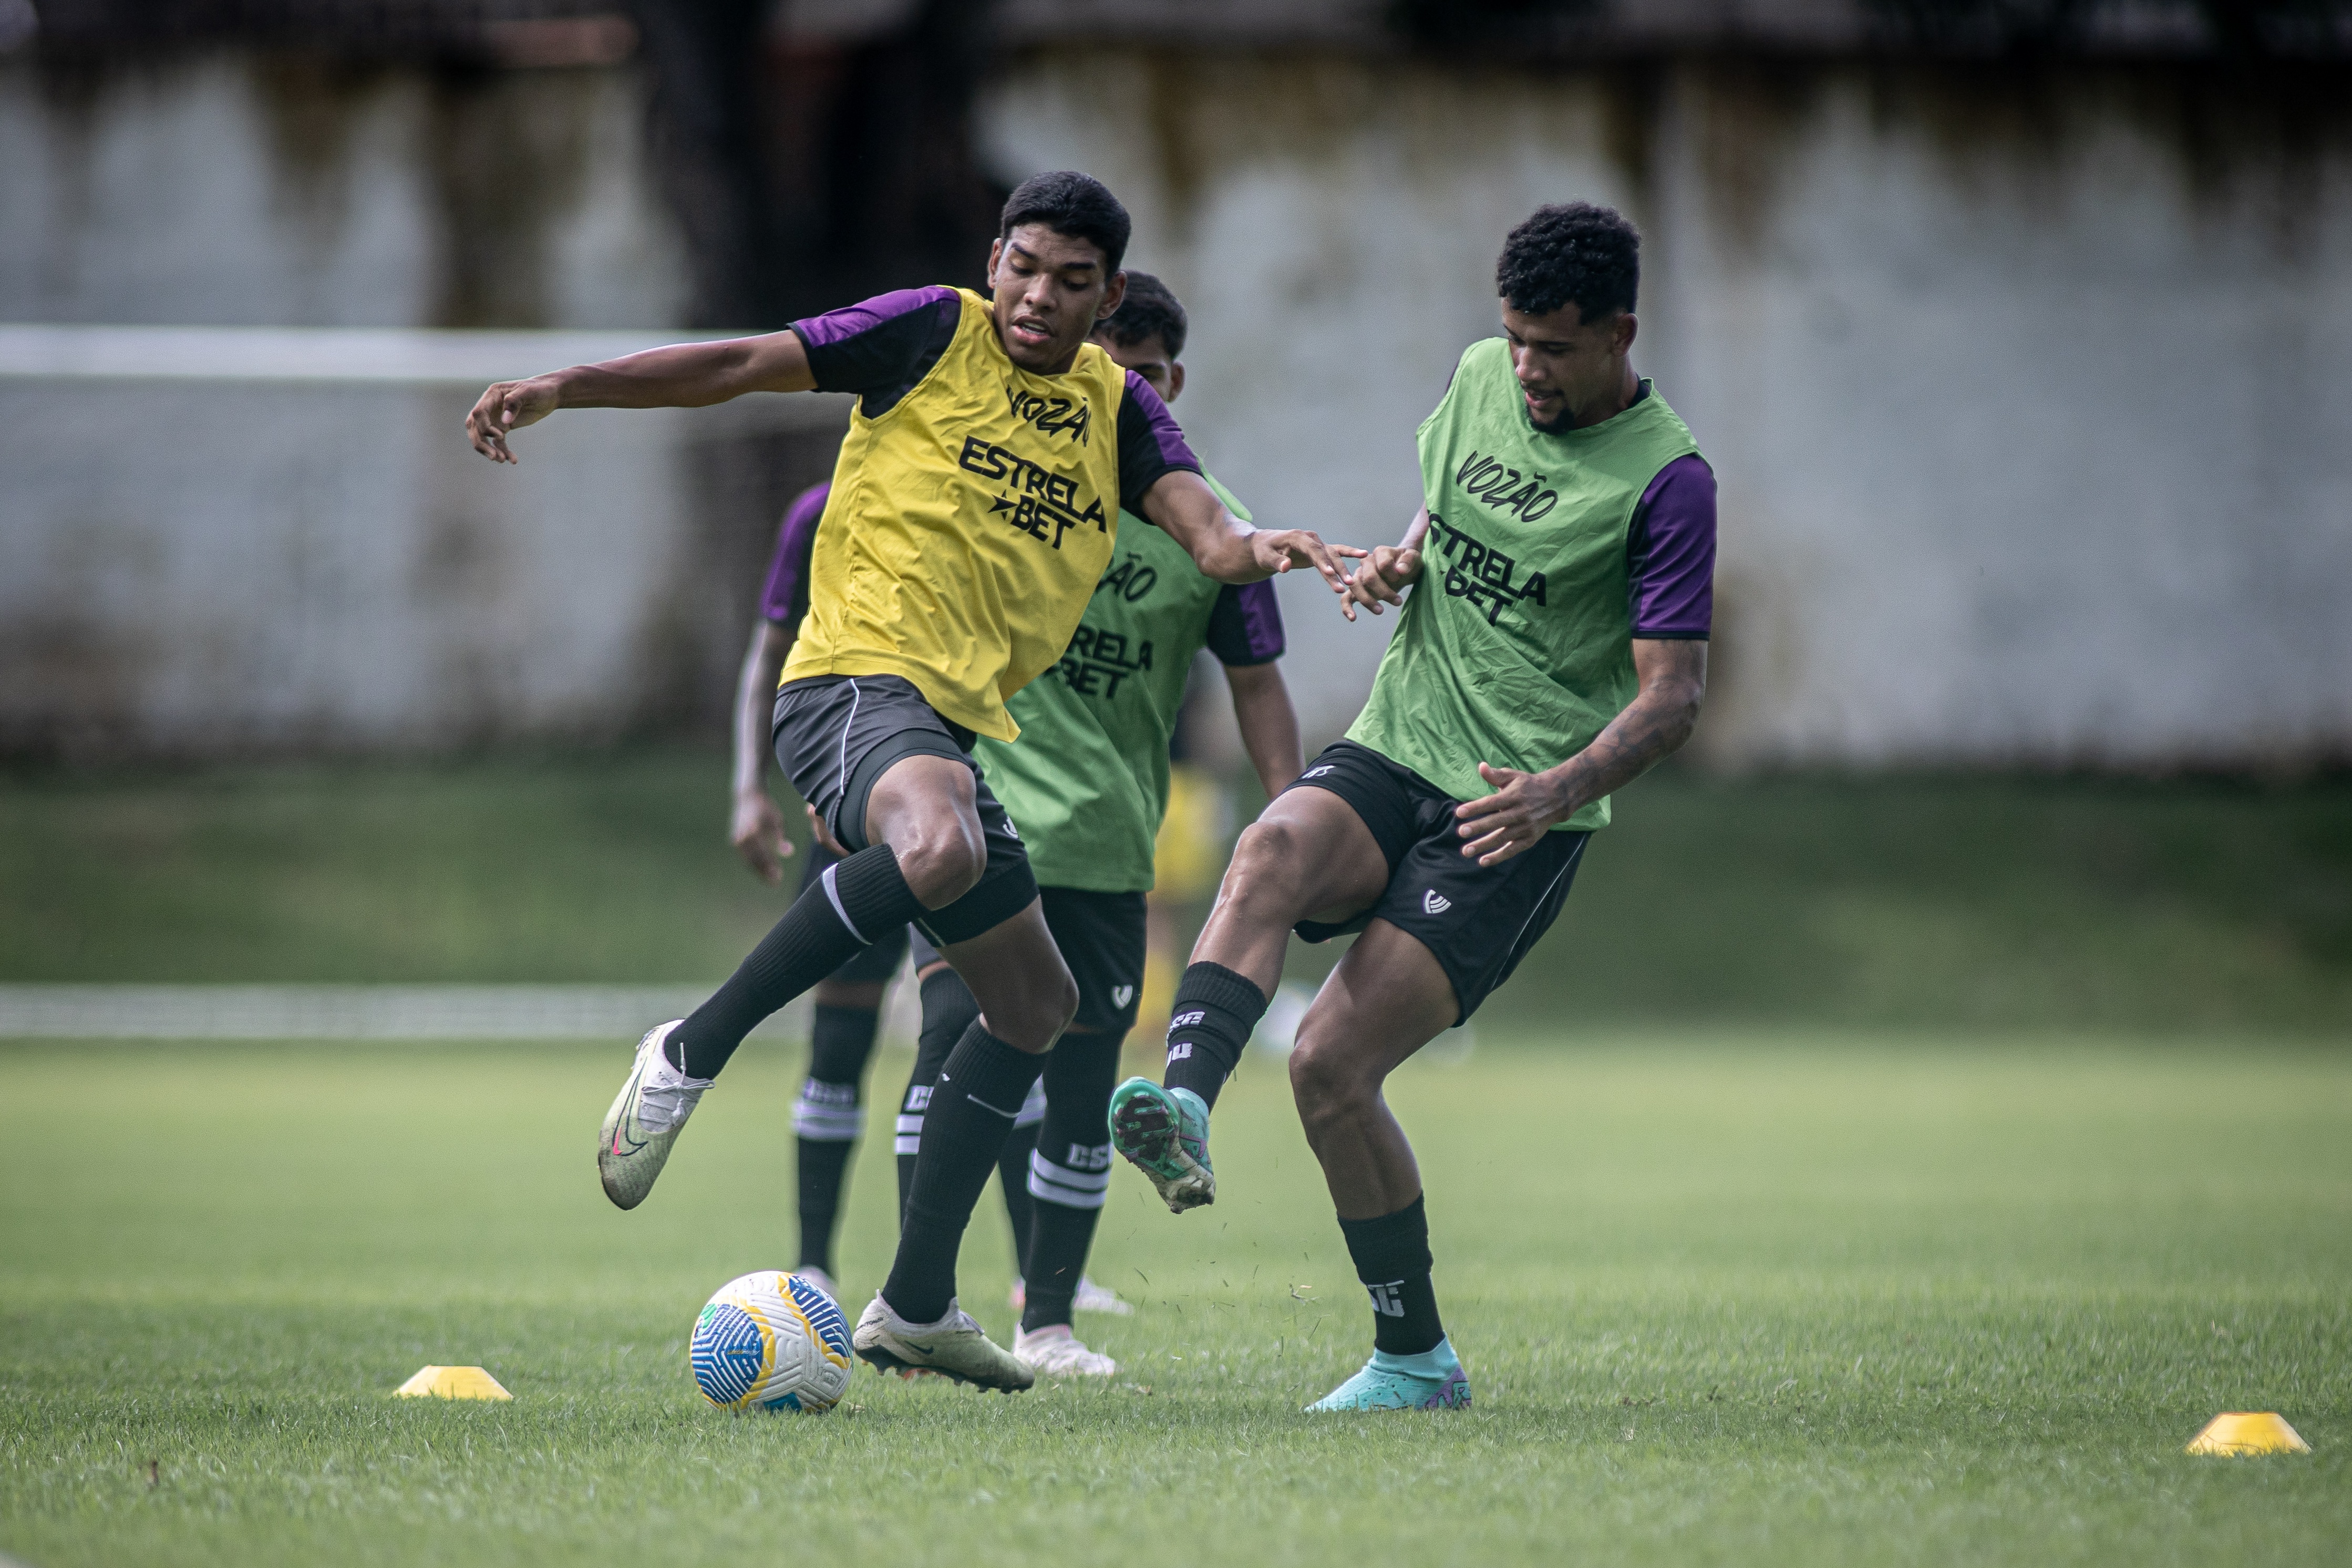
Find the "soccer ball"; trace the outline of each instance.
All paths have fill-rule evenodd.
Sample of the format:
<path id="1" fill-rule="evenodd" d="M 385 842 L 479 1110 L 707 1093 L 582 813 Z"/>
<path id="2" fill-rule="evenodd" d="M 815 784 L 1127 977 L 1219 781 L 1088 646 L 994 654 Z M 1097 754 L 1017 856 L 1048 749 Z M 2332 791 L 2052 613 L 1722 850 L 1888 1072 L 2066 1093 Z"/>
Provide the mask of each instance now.
<path id="1" fill-rule="evenodd" d="M 732 1409 L 785 1409 L 818 1413 L 831 1408 L 847 1389 L 853 1369 L 849 1331 L 839 1307 L 826 1292 L 800 1275 L 763 1269 L 734 1279 L 715 1293 L 698 1316 L 689 1343 L 690 1368 L 702 1393 L 712 1404 Z"/>

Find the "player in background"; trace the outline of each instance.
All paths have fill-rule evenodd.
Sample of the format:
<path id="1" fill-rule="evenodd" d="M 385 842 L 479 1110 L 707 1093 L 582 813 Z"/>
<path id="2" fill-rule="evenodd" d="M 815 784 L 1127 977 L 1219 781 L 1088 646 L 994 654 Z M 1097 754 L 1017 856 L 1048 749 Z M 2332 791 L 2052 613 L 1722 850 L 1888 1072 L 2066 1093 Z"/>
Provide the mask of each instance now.
<path id="1" fill-rule="evenodd" d="M 1354 573 L 1354 591 L 1370 609 L 1402 603 L 1402 619 L 1361 715 L 1243 835 L 1174 1005 L 1163 1085 L 1130 1079 L 1114 1095 L 1113 1140 L 1177 1211 L 1214 1201 L 1208 1113 L 1276 985 L 1291 931 L 1312 942 L 1359 931 L 1304 1017 L 1289 1065 L 1295 1100 L 1374 1312 L 1374 1352 L 1365 1366 L 1310 1410 L 1436 1408 L 1467 1405 L 1470 1386 L 1437 1314 L 1421 1179 L 1409 1142 L 1381 1097 L 1386 1076 L 1442 1030 L 1470 1016 L 1557 917 L 1591 833 L 1609 822 L 1609 796 L 1687 740 L 1704 695 L 1715 544 L 1715 481 L 1688 429 L 1633 364 L 1639 237 L 1614 211 L 1581 204 L 1543 208 L 1508 236 L 1496 271 L 1504 334 L 1468 348 L 1442 402 L 1418 432 L 1424 502 L 1400 542 Z"/>
<path id="2" fill-rule="evenodd" d="M 900 290 L 759 337 L 666 347 L 488 388 L 467 420 L 477 450 L 512 462 L 511 436 L 561 408 L 704 406 L 753 392 L 838 391 L 858 395 L 815 549 L 811 603 L 782 677 L 773 720 L 777 758 L 848 855 L 803 894 L 719 991 L 690 1015 L 649 1030 L 599 1135 L 599 1179 L 618 1207 L 646 1197 L 689 1115 L 749 1030 L 885 933 L 915 921 L 971 986 L 982 1011 L 952 1051 L 933 1100 L 893 1271 L 852 1332 L 857 1352 L 877 1365 L 928 1367 L 990 1388 L 1028 1388 L 1034 1376 L 955 1307 L 955 1260 L 972 1206 L 1025 1095 L 1077 1003 L 1075 984 L 1046 929 L 1023 847 L 969 753 L 975 736 L 1016 737 L 1003 701 L 1059 659 L 1111 555 L 1117 512 L 1129 510 L 1175 537 L 1203 572 L 1222 582 L 1250 583 L 1302 564 L 1321 572 L 1354 617 L 1349 579 L 1331 549 L 1308 531 L 1253 530 L 1225 511 L 1155 392 L 1087 340 L 1120 302 L 1129 216 L 1099 181 L 1066 171 L 1025 181 L 1006 204 L 988 260 L 989 297 L 948 287 Z"/>
<path id="3" fill-rule="evenodd" d="M 1079 1010 L 1045 1066 L 1034 1120 L 1025 1108 L 998 1166 L 1019 1249 L 1022 1319 L 1013 1352 L 1041 1373 L 1108 1376 L 1117 1365 L 1074 1337 L 1072 1317 L 1111 1173 L 1107 1117 L 1125 1037 L 1137 1021 L 1148 949 L 1146 896 L 1153 884 L 1155 843 L 1171 791 L 1171 744 L 1194 656 L 1205 647 L 1223 665 L 1244 747 L 1270 798 L 1302 767 L 1297 721 L 1277 664 L 1286 642 L 1273 584 L 1223 584 L 1202 574 L 1173 540 L 1133 517 L 1122 517 L 1116 552 L 1058 666 L 1008 700 L 1022 737 L 1013 745 L 984 738 L 974 748 L 985 780 L 1017 824 L 1039 882 L 1046 923 L 1078 983 Z M 1187 318 L 1178 299 L 1152 275 L 1131 271 L 1123 305 L 1094 331 L 1094 342 L 1171 405 L 1181 392 Z M 902 1195 L 908 1195 L 935 1077 L 979 1006 L 963 981 L 918 940 L 916 958 L 923 980 L 921 1046 L 898 1121 Z M 1212 477 L 1207 480 L 1235 518 L 1251 514 Z"/>
<path id="4" fill-rule="evenodd" d="M 809 1065 L 793 1112 L 799 1250 L 795 1271 L 813 1278 L 837 1298 L 833 1251 L 847 1170 L 866 1121 L 861 1086 L 875 1043 L 885 989 L 908 948 L 903 925 L 862 948 L 814 988 Z M 772 885 L 778 884 L 793 847 L 783 832 L 783 817 L 765 783 L 774 693 L 809 602 L 810 565 L 817 529 L 831 489 L 828 481 L 804 489 L 784 511 L 762 590 L 760 611 L 738 678 L 733 731 L 731 841 L 751 868 Z M 800 883 L 803 894 L 841 858 L 813 843 Z"/>

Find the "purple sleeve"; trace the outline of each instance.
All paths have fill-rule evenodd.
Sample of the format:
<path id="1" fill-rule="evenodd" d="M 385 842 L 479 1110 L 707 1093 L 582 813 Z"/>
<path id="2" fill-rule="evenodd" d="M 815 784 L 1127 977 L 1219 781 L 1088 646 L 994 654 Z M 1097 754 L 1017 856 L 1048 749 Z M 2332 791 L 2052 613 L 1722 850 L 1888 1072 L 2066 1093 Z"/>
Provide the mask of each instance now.
<path id="1" fill-rule="evenodd" d="M 1181 468 L 1199 473 L 1202 468 L 1164 403 L 1142 377 L 1131 370 L 1127 372 L 1118 426 L 1121 508 L 1141 516 L 1141 498 L 1166 472 Z"/>
<path id="2" fill-rule="evenodd" d="M 1277 596 L 1272 579 L 1246 584 L 1223 586 L 1212 609 L 1205 646 L 1226 667 L 1243 667 L 1267 663 L 1283 656 L 1286 643 Z"/>
<path id="3" fill-rule="evenodd" d="M 1629 537 L 1629 605 L 1633 637 L 1647 639 L 1706 640 L 1711 634 L 1713 574 L 1717 542 L 1717 489 L 1714 473 L 1701 457 L 1691 453 L 1670 462 L 1654 478 L 1637 506 Z"/>
<path id="4" fill-rule="evenodd" d="M 806 612 L 809 604 L 811 559 L 816 532 L 829 493 L 829 483 L 821 483 L 802 492 L 789 506 L 781 523 L 761 596 L 761 613 L 768 621 L 782 625 L 794 625 Z"/>
<path id="5" fill-rule="evenodd" d="M 961 301 L 952 288 L 935 287 L 891 291 L 848 307 L 793 322 L 791 328 L 802 342 L 819 391 L 859 393 L 869 418 L 887 410 L 927 375 L 952 340 L 961 314 Z"/>

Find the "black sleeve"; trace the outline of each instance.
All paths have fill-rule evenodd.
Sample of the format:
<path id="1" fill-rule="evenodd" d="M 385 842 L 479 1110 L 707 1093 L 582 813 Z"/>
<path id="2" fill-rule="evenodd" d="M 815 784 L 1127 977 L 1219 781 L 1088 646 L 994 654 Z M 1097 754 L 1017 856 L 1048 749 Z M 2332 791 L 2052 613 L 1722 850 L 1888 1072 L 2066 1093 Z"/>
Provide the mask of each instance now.
<path id="1" fill-rule="evenodd" d="M 869 418 L 887 411 L 926 377 L 951 342 L 961 315 L 961 300 L 951 288 L 934 287 L 890 292 L 852 306 L 793 322 L 791 330 L 801 339 L 819 391 L 862 394 L 861 407 Z"/>
<path id="2" fill-rule="evenodd" d="M 1140 516 L 1142 498 L 1165 473 L 1179 468 L 1199 473 L 1202 468 L 1163 402 L 1142 377 L 1129 370 L 1117 426 L 1121 508 Z"/>
<path id="3" fill-rule="evenodd" d="M 1212 607 L 1205 642 L 1207 648 L 1226 667 L 1244 667 L 1268 663 L 1281 657 L 1286 649 L 1286 635 L 1273 579 L 1241 585 L 1224 584 Z"/>

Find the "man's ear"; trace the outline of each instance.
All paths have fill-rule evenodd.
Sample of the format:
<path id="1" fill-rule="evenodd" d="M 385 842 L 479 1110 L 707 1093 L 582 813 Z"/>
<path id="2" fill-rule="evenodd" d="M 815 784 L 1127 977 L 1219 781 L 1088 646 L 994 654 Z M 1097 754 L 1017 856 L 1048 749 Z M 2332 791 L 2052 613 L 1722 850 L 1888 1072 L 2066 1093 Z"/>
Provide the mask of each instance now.
<path id="1" fill-rule="evenodd" d="M 1612 335 L 1612 352 L 1621 354 L 1629 352 L 1638 332 L 1638 320 L 1632 311 L 1620 312 Z"/>
<path id="2" fill-rule="evenodd" d="M 1002 238 L 992 241 L 985 278 L 987 290 L 992 293 L 996 281 L 996 275 L 1003 249 L 1003 242 Z"/>
<path id="3" fill-rule="evenodd" d="M 1182 392 L 1186 379 L 1185 366 L 1180 362 L 1171 362 L 1169 374 L 1170 388 L 1166 401 L 1171 404 Z"/>
<path id="4" fill-rule="evenodd" d="M 1097 321 L 1106 321 L 1116 312 L 1123 301 L 1129 276 L 1123 269 L 1111 275 L 1102 301 L 1098 304 L 1096 316 Z"/>

